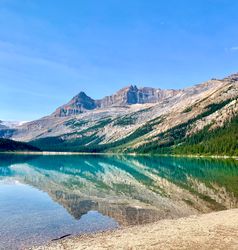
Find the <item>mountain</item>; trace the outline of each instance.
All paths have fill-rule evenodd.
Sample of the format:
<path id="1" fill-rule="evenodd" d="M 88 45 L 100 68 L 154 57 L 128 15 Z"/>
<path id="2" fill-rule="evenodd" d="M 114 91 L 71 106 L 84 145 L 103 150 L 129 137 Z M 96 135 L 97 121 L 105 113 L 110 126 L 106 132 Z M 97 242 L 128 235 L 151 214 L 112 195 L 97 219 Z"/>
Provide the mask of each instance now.
<path id="1" fill-rule="evenodd" d="M 94 100 L 86 95 L 84 92 L 80 92 L 79 94 L 74 97 L 66 104 L 58 108 L 53 114 L 53 115 L 57 117 L 57 116 L 61 117 L 75 115 L 79 114 L 87 110 L 91 110 L 96 108 L 97 106 L 95 100 Z"/>
<path id="2" fill-rule="evenodd" d="M 238 74 L 234 74 L 223 79 L 212 79 L 206 82 L 187 88 L 178 90 L 164 90 L 152 88 L 138 88 L 134 85 L 122 89 L 110 96 L 97 100 L 89 97 L 82 91 L 70 101 L 56 110 L 53 114 L 35 121 L 29 122 L 13 129 L 0 128 L 0 136 L 16 140 L 29 142 L 33 145 L 43 150 L 58 151 L 116 152 L 145 153 L 165 153 L 192 154 L 196 153 L 207 154 L 225 154 L 238 155 L 238 128 L 237 124 L 238 106 Z"/>
<path id="3" fill-rule="evenodd" d="M 15 141 L 7 139 L 0 138 L 0 152 L 11 151 L 40 151 L 39 149 L 33 146 L 26 143 Z"/>
<path id="4" fill-rule="evenodd" d="M 25 123 L 27 123 L 27 121 L 1 121 L 0 119 L 0 128 L 13 128 L 23 125 Z"/>
<path id="5" fill-rule="evenodd" d="M 111 96 L 107 96 L 99 100 L 95 100 L 88 96 L 83 92 L 81 92 L 70 100 L 68 103 L 58 108 L 53 114 L 55 116 L 62 117 L 80 114 L 89 110 L 104 108 L 114 107 L 119 106 L 123 106 L 135 104 L 154 103 L 161 101 L 167 98 L 172 97 L 182 91 L 177 90 L 164 90 L 145 87 L 139 89 L 135 86 L 131 85 L 120 90 Z"/>

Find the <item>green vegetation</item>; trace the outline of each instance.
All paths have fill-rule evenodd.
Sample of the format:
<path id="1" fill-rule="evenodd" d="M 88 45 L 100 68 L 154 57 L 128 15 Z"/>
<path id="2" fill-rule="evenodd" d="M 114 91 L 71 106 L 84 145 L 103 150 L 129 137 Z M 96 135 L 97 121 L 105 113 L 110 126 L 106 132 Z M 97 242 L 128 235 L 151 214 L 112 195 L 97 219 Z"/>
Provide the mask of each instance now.
<path id="1" fill-rule="evenodd" d="M 136 152 L 143 153 L 155 153 L 178 154 L 194 154 L 217 155 L 238 155 L 238 116 L 235 116 L 232 120 L 228 122 L 222 127 L 217 128 L 209 131 L 210 126 L 207 126 L 197 133 L 189 137 L 186 137 L 185 134 L 189 124 L 182 124 L 171 129 L 165 132 L 160 134 L 158 140 L 143 145 L 136 150 Z"/>
<path id="2" fill-rule="evenodd" d="M 71 152 L 69 151 L 76 152 L 100 152 L 102 147 L 98 144 L 103 140 L 103 136 L 98 136 L 97 134 L 98 130 L 102 129 L 105 125 L 111 122 L 113 120 L 110 118 L 105 119 L 101 120 L 92 126 L 84 129 L 79 132 L 70 133 L 63 136 L 59 136 L 42 138 L 31 141 L 30 144 L 36 147 L 38 147 L 42 150 L 47 151 L 62 151 Z M 67 121 L 66 125 L 72 127 L 81 126 L 87 123 L 85 122 L 76 120 L 72 119 L 72 120 Z"/>
<path id="3" fill-rule="evenodd" d="M 165 118 L 159 117 L 158 117 L 138 128 L 133 132 L 126 137 L 125 137 L 114 142 L 109 144 L 101 145 L 100 150 L 101 151 L 108 151 L 108 150 L 117 152 L 121 148 L 123 148 L 124 149 L 126 145 L 131 143 L 141 137 L 147 134 L 153 130 L 153 126 L 160 124 L 163 120 Z"/>
<path id="4" fill-rule="evenodd" d="M 17 151 L 40 151 L 39 148 L 37 148 L 33 146 L 26 143 L 15 141 L 7 139 L 0 138 L 0 152 Z"/>
<path id="5" fill-rule="evenodd" d="M 233 117 L 232 121 L 229 121 L 222 127 L 211 129 L 211 125 L 205 127 L 199 132 L 188 137 L 186 134 L 195 122 L 217 111 L 232 101 L 234 99 L 229 99 L 218 103 L 214 103 L 207 106 L 203 112 L 185 122 L 171 128 L 147 140 L 149 142 L 141 144 L 137 149 L 132 146 L 143 137 L 153 131 L 154 127 L 162 122 L 166 117 L 158 117 L 146 123 L 138 128 L 127 136 L 110 143 L 100 144 L 103 141 L 104 137 L 100 135 L 99 131 L 103 129 L 106 124 L 113 123 L 114 125 L 123 126 L 133 124 L 136 120 L 136 116 L 125 116 L 117 118 L 113 121 L 110 117 L 99 121 L 90 127 L 85 128 L 80 131 L 65 135 L 61 137 L 54 137 L 42 138 L 31 142 L 30 144 L 43 150 L 52 151 L 94 152 L 115 152 L 138 153 L 163 154 L 192 154 L 215 155 L 238 155 L 238 116 Z M 78 121 L 73 119 L 66 122 L 68 126 L 82 126 L 88 122 Z M 189 107 L 182 112 L 189 112 L 193 107 Z"/>
<path id="6" fill-rule="evenodd" d="M 209 130 L 209 127 L 205 127 L 202 131 L 190 137 L 186 137 L 186 133 L 194 122 L 203 118 L 211 114 L 220 109 L 232 101 L 234 99 L 229 99 L 222 102 L 218 103 L 211 104 L 205 107 L 207 109 L 197 116 L 162 133 L 156 136 L 153 141 L 143 145 L 134 150 L 129 149 L 128 152 L 147 153 L 170 154 L 205 154 L 209 155 L 213 154 L 222 155 L 238 155 L 238 143 L 238 131 L 237 116 L 230 121 L 225 124 L 222 128 L 218 128 L 214 130 Z"/>
<path id="7" fill-rule="evenodd" d="M 39 148 L 44 151 L 52 151 L 81 152 L 97 152 L 96 150 L 96 146 L 101 140 L 102 142 L 102 138 L 98 137 L 95 132 L 94 134 L 88 135 L 89 136 L 83 135 L 77 138 L 71 139 L 64 139 L 60 137 L 50 137 L 38 139 L 30 142 L 31 145 Z"/>
<path id="8" fill-rule="evenodd" d="M 69 134 L 65 135 L 65 139 L 61 137 L 50 137 L 38 139 L 30 142 L 30 144 L 39 148 L 45 151 L 61 151 L 84 152 L 91 152 L 95 153 L 97 152 L 114 151 L 118 151 L 119 146 L 125 146 L 125 144 L 129 143 L 134 140 L 148 133 L 152 130 L 153 126 L 160 123 L 164 119 L 159 117 L 159 118 L 154 119 L 148 123 L 134 131 L 126 137 L 118 140 L 114 142 L 105 144 L 99 144 L 104 138 L 97 135 L 97 130 L 103 128 L 107 123 L 112 122 L 110 118 L 102 120 L 93 126 L 79 132 L 74 135 L 79 137 L 72 139 L 67 139 L 67 137 L 74 134 Z"/>
<path id="9" fill-rule="evenodd" d="M 174 148 L 173 152 L 177 154 L 203 154 L 226 155 L 238 155 L 238 115 L 231 120 L 231 122 L 227 122 L 224 126 L 213 130 L 209 130 L 209 126 L 206 127 L 193 136 L 187 138 L 183 144 Z"/>
<path id="10" fill-rule="evenodd" d="M 72 128 L 78 128 L 82 126 L 87 124 L 89 122 L 84 120 L 80 121 L 79 121 L 75 119 L 72 119 L 65 122 L 66 127 L 67 126 L 70 126 Z"/>
<path id="11" fill-rule="evenodd" d="M 193 107 L 191 106 L 189 107 L 188 107 L 185 109 L 184 110 L 182 113 L 187 113 L 191 111 L 192 111 Z"/>
<path id="12" fill-rule="evenodd" d="M 114 125 L 121 126 L 131 125 L 135 124 L 139 115 L 150 110 L 152 108 L 146 108 L 141 110 L 140 110 L 128 115 L 123 116 L 119 117 L 114 120 Z"/>
<path id="13" fill-rule="evenodd" d="M 197 133 L 189 137 L 186 137 L 186 132 L 192 121 L 178 125 L 159 135 L 156 140 L 151 141 L 135 149 L 131 149 L 130 145 L 143 136 L 150 132 L 155 124 L 160 124 L 161 119 L 154 120 L 137 129 L 126 137 L 123 138 L 111 143 L 103 144 L 99 144 L 103 139 L 103 137 L 98 136 L 96 132 L 87 133 L 94 129 L 90 128 L 86 129 L 87 134 L 82 134 L 76 138 L 72 139 L 64 139 L 60 137 L 51 137 L 39 139 L 31 142 L 32 145 L 41 149 L 41 150 L 54 151 L 90 152 L 105 152 L 109 151 L 113 152 L 117 152 L 122 150 L 128 153 L 134 152 L 138 153 L 179 154 L 192 154 L 215 155 L 238 155 L 238 115 L 221 127 L 211 130 L 209 125 Z M 92 127 L 98 128 L 103 125 L 105 121 Z M 128 149 L 126 149 L 126 145 L 128 145 Z"/>
<path id="14" fill-rule="evenodd" d="M 124 117 L 120 117 L 116 119 L 115 118 L 114 125 L 118 126 L 122 126 L 131 125 L 135 123 L 136 119 L 134 117 L 130 116 L 122 116 Z"/>

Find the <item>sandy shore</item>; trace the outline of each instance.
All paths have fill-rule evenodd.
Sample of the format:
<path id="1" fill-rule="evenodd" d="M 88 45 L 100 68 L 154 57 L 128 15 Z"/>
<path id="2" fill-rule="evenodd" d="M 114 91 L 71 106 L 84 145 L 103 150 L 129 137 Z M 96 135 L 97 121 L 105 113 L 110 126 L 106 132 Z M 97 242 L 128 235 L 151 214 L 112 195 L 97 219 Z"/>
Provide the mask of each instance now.
<path id="1" fill-rule="evenodd" d="M 203 250 L 220 249 L 238 249 L 238 209 L 217 212 L 173 220 L 164 220 L 150 224 L 125 228 L 114 231 L 68 238 L 52 242 L 45 246 L 34 248 L 39 250 L 68 249 L 118 249 L 160 249 L 164 250 L 171 249 L 199 249 Z"/>

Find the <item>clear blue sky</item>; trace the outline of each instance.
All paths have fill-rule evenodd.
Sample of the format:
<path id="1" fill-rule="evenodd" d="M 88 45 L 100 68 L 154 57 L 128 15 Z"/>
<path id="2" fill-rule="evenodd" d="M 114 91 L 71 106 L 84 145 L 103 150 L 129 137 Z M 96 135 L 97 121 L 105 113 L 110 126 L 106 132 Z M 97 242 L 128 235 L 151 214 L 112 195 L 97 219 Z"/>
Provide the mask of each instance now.
<path id="1" fill-rule="evenodd" d="M 60 105 L 66 102 L 81 90 L 94 98 L 100 98 L 130 84 L 166 88 L 180 88 L 204 81 L 213 77 L 219 78 L 238 71 L 238 0 L 232 0 L 0 0 L 0 120 L 32 120 L 51 113 Z"/>

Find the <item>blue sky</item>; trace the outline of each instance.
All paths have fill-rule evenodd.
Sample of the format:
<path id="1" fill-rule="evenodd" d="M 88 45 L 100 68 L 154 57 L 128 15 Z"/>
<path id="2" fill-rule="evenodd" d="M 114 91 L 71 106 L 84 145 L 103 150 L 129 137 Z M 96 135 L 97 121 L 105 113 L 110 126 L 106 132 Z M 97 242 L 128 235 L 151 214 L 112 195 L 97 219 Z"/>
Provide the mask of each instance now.
<path id="1" fill-rule="evenodd" d="M 238 71 L 238 0 L 102 0 L 0 0 L 0 120 L 32 120 L 51 113 L 60 105 L 66 102 L 79 92 L 84 91 L 93 98 L 100 98 L 130 84 L 166 88 L 183 88 L 215 77 L 219 78 Z"/>

